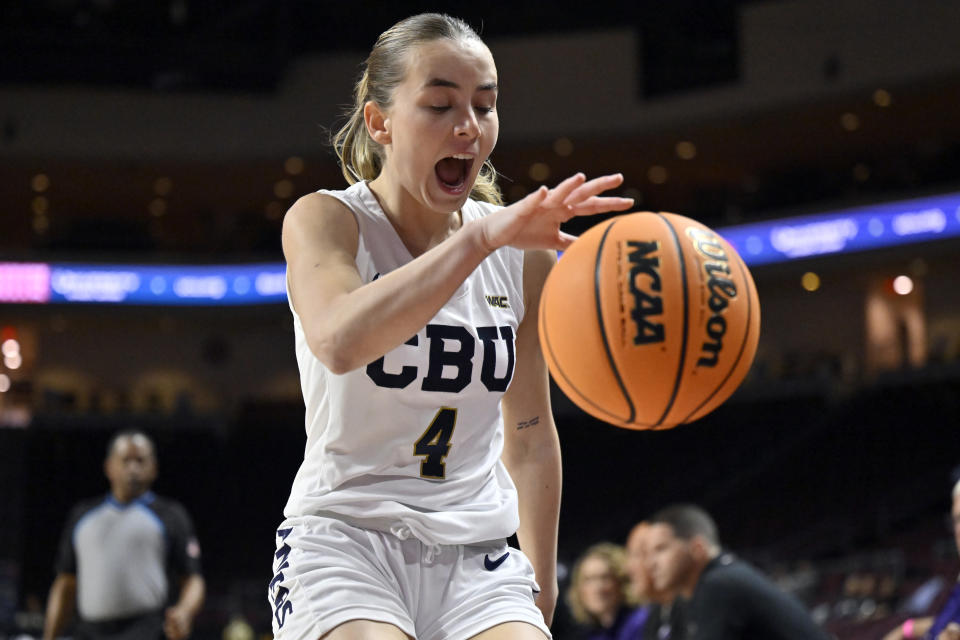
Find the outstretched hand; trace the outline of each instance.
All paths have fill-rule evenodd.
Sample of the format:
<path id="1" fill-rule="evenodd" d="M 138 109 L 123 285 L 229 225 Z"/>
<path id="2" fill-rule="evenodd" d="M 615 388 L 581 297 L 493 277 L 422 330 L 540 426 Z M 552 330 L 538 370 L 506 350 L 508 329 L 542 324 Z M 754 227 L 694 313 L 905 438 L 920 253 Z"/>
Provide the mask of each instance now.
<path id="1" fill-rule="evenodd" d="M 605 175 L 586 182 L 585 174 L 579 173 L 561 182 L 551 190 L 543 186 L 523 199 L 488 216 L 481 221 L 481 237 L 485 247 L 491 251 L 503 246 L 509 245 L 519 249 L 549 249 L 564 250 L 577 238 L 560 230 L 560 225 L 575 216 L 590 215 L 611 211 L 623 211 L 633 206 L 634 201 L 628 198 L 599 196 L 603 192 L 618 186 L 623 182 L 622 174 Z"/>

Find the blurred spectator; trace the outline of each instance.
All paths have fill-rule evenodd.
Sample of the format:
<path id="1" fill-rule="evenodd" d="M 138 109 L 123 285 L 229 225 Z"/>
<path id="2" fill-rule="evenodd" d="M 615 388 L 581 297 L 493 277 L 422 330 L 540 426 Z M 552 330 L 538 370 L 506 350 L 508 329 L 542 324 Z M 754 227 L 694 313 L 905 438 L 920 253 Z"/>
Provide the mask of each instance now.
<path id="1" fill-rule="evenodd" d="M 74 508 L 63 531 L 56 563 L 57 575 L 49 593 L 43 639 L 54 640 L 67 625 L 76 607 L 80 613 L 75 635 L 78 640 L 160 640 L 164 635 L 171 640 L 181 640 L 188 637 L 204 598 L 205 584 L 200 572 L 200 550 L 189 515 L 178 502 L 155 495 L 149 490 L 157 475 L 157 468 L 154 444 L 146 434 L 138 431 L 124 431 L 115 435 L 108 444 L 104 470 L 111 487 L 107 496 L 83 501 Z M 178 601 L 168 608 L 168 576 L 172 573 L 180 578 Z"/>
<path id="2" fill-rule="evenodd" d="M 626 548 L 627 557 L 626 566 L 630 582 L 630 594 L 634 601 L 646 606 L 647 612 L 641 636 L 644 640 L 684 640 L 685 634 L 684 603 L 675 592 L 659 590 L 654 587 L 649 573 L 646 568 L 645 546 L 649 536 L 650 524 L 642 521 L 632 529 L 627 539 Z"/>
<path id="3" fill-rule="evenodd" d="M 840 619 L 867 620 L 877 615 L 879 605 L 877 600 L 879 587 L 877 575 L 869 571 L 858 570 L 849 574 L 844 581 L 842 597 L 834 606 L 833 618 Z"/>
<path id="4" fill-rule="evenodd" d="M 931 610 L 939 598 L 950 586 L 942 576 L 938 575 L 934 575 L 925 581 L 911 593 L 902 606 L 901 609 L 912 616 L 918 616 Z"/>
<path id="5" fill-rule="evenodd" d="M 743 640 L 761 638 L 765 640 L 825 640 L 828 636 L 815 624 L 799 601 L 776 588 L 774 584 L 750 565 L 721 550 L 715 524 L 706 512 L 694 505 L 674 505 L 659 512 L 650 519 L 651 526 L 646 547 L 646 565 L 656 590 L 676 592 L 690 600 L 687 612 L 687 637 L 691 640 Z"/>
<path id="6" fill-rule="evenodd" d="M 813 597 L 820 580 L 820 574 L 810 561 L 800 561 L 791 571 L 785 566 L 781 566 L 775 581 L 780 589 L 796 597 L 804 603 L 808 603 Z"/>
<path id="7" fill-rule="evenodd" d="M 575 564 L 572 573 L 571 582 L 567 592 L 567 598 L 573 618 L 587 630 L 586 637 L 590 640 L 640 640 L 642 628 L 647 616 L 647 609 L 632 607 L 629 600 L 628 581 L 625 565 L 625 555 L 622 547 L 603 541 L 588 548 Z"/>
<path id="8" fill-rule="evenodd" d="M 224 629 L 222 635 L 222 640 L 254 640 L 255 634 L 252 627 L 242 615 L 236 614 L 230 620 L 230 621 Z"/>
<path id="9" fill-rule="evenodd" d="M 924 638 L 924 640 L 960 640 L 960 580 L 954 586 L 946 602 L 936 617 L 909 618 L 884 636 L 884 640 L 908 640 L 912 638 Z M 952 490 L 952 500 L 951 521 L 956 547 L 960 553 L 960 481 L 957 481 Z"/>

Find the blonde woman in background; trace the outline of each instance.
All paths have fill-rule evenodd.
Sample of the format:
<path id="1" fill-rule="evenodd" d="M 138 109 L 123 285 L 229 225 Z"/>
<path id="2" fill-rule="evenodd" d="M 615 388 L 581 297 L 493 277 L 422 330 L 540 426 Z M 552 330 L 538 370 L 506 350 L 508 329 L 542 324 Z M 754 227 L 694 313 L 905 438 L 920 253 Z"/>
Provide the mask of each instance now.
<path id="1" fill-rule="evenodd" d="M 623 547 L 609 542 L 602 542 L 589 547 L 575 563 L 567 593 L 567 600 L 573 619 L 587 630 L 585 637 L 589 640 L 641 640 L 648 616 L 648 610 L 646 606 L 635 607 L 631 596 L 630 581 L 626 568 L 626 555 Z"/>

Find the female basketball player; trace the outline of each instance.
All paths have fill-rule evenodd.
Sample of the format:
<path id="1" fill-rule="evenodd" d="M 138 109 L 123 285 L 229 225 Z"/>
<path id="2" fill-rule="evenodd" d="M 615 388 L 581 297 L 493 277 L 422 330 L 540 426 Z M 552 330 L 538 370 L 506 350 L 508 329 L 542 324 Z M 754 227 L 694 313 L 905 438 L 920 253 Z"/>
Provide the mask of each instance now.
<path id="1" fill-rule="evenodd" d="M 488 158 L 498 138 L 497 73 L 492 56 L 475 32 L 458 19 L 427 13 L 401 21 L 379 37 L 355 90 L 355 112 L 334 140 L 350 188 L 302 197 L 285 216 L 283 239 L 302 388 L 306 406 L 307 447 L 279 528 L 270 597 L 277 639 L 359 638 L 544 639 L 557 597 L 555 555 L 561 478 L 559 448 L 549 402 L 547 370 L 538 348 L 537 298 L 556 251 L 573 242 L 558 226 L 573 216 L 629 208 L 633 200 L 598 195 L 622 182 L 619 174 L 586 181 L 579 173 L 550 190 L 544 187 L 512 205 L 503 208 Z M 516 531 L 524 552 L 506 547 L 505 539 Z"/>

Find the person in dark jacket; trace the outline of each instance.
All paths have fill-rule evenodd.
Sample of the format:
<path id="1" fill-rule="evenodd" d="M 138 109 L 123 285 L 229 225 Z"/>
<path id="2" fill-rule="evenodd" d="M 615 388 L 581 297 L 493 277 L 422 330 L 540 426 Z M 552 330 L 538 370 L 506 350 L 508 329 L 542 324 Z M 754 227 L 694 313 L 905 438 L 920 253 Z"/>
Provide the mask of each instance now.
<path id="1" fill-rule="evenodd" d="M 650 517 L 650 529 L 646 542 L 646 566 L 655 589 L 675 592 L 688 599 L 686 637 L 690 640 L 744 640 L 761 638 L 765 640 L 828 640 L 829 636 L 815 624 L 800 601 L 777 588 L 773 582 L 749 564 L 721 548 L 713 519 L 702 509 L 693 505 L 673 505 Z"/>

